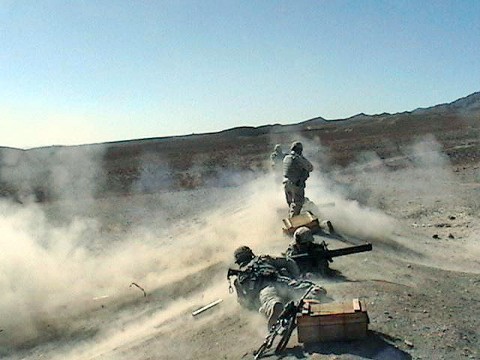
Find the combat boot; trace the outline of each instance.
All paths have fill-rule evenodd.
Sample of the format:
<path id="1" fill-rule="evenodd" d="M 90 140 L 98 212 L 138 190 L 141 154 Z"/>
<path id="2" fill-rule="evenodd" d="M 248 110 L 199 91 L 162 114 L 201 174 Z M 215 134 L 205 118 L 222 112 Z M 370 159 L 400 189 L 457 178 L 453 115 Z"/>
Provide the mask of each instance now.
<path id="1" fill-rule="evenodd" d="M 278 319 L 284 308 L 283 304 L 280 302 L 276 302 L 273 307 L 272 312 L 269 317 L 267 327 L 268 325 L 268 331 L 275 325 Z"/>

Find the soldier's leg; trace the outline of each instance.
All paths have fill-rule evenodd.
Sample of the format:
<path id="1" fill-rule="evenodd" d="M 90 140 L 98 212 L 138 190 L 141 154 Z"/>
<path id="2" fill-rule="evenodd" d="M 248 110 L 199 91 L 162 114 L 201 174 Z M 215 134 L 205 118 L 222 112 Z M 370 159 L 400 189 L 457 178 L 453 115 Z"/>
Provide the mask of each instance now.
<path id="1" fill-rule="evenodd" d="M 284 189 L 287 205 L 290 206 L 292 202 L 293 199 L 292 184 L 288 182 L 287 182 L 285 183 L 284 184 Z"/>
<path id="2" fill-rule="evenodd" d="M 323 287 L 319 285 L 315 285 L 310 291 L 306 297 L 305 298 L 306 301 L 315 302 L 315 303 L 319 303 L 323 302 L 326 296 L 327 292 Z M 306 287 L 297 288 L 293 290 L 295 295 L 294 296 L 295 300 L 296 300 L 304 295 L 307 290 L 308 292 L 309 286 L 304 286 Z"/>
<path id="3" fill-rule="evenodd" d="M 290 205 L 290 217 L 294 216 L 299 215 L 305 200 L 305 188 L 303 187 L 296 187 L 294 192 L 293 195 L 293 199 L 291 204 Z"/>
<path id="4" fill-rule="evenodd" d="M 283 173 L 281 167 L 279 168 L 281 169 L 275 169 L 275 182 L 280 185 L 282 185 L 283 179 Z"/>
<path id="5" fill-rule="evenodd" d="M 263 314 L 267 317 L 268 321 L 267 326 L 269 330 L 276 322 L 284 307 L 283 301 L 278 291 L 274 286 L 270 285 L 261 290 L 259 294 L 260 306 L 259 312 Z"/>

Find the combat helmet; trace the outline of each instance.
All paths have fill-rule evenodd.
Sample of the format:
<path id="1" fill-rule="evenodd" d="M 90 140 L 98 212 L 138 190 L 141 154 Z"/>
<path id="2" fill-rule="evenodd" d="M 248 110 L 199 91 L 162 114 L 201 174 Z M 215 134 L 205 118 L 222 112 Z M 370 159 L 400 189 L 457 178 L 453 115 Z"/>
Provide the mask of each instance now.
<path id="1" fill-rule="evenodd" d="M 256 256 L 254 254 L 250 247 L 246 246 L 241 246 L 235 250 L 234 253 L 234 258 L 235 263 L 239 265 L 243 265 L 247 263 Z"/>
<path id="2" fill-rule="evenodd" d="M 303 151 L 303 144 L 301 142 L 297 141 L 293 142 L 290 148 L 290 150 L 296 153 L 301 155 Z"/>
<path id="3" fill-rule="evenodd" d="M 296 244 L 304 244 L 315 241 L 314 240 L 313 235 L 311 231 L 308 227 L 304 226 L 302 226 L 295 230 L 294 235 L 293 234 L 294 238 Z"/>

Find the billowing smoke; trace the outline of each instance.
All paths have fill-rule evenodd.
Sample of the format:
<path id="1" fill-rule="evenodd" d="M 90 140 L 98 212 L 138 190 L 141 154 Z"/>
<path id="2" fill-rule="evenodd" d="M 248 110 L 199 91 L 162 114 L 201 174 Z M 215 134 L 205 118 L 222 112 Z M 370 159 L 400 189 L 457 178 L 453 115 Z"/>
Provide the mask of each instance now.
<path id="1" fill-rule="evenodd" d="M 36 345 L 43 344 L 44 351 L 49 351 L 49 341 L 63 339 L 61 357 L 71 353 L 73 359 L 91 346 L 77 348 L 79 338 L 91 345 L 90 341 L 102 339 L 107 343 L 119 335 L 105 325 L 107 312 L 117 309 L 123 320 L 118 320 L 118 326 L 137 322 L 132 317 L 144 319 L 139 312 L 123 311 L 125 305 L 143 301 L 143 293 L 136 287 L 128 286 L 134 282 L 141 286 L 148 294 L 146 306 L 159 322 L 165 314 L 178 306 L 184 311 L 201 292 L 210 287 L 220 277 L 226 293 L 225 272 L 236 246 L 247 244 L 259 251 L 267 251 L 271 242 L 281 241 L 275 233 L 278 229 L 276 215 L 269 210 L 278 205 L 276 198 L 280 189 L 270 190 L 272 183 L 259 179 L 239 188 L 222 187 L 215 190 L 207 189 L 149 194 L 95 199 L 87 195 L 83 198 L 65 190 L 69 189 L 68 173 L 59 166 L 52 166 L 56 173 L 62 175 L 54 188 L 58 195 L 55 200 L 42 204 L 34 202 L 21 204 L 4 201 L 1 205 L 2 252 L 0 256 L 0 284 L 4 290 L 0 298 L 1 323 L 0 353 L 11 356 L 20 349 L 24 349 L 20 356 L 35 354 Z M 77 172 L 75 180 L 83 185 L 93 180 L 87 172 L 84 180 Z M 162 173 L 149 178 L 150 185 L 159 188 L 155 181 L 163 179 Z M 152 310 L 151 298 L 162 303 L 160 311 Z M 77 345 L 71 350 L 70 341 Z M 132 328 L 144 326 L 131 324 Z M 232 182 L 238 181 L 237 173 Z M 81 164 L 81 158 L 74 163 Z M 186 286 L 187 280 L 193 286 Z"/>
<path id="2" fill-rule="evenodd" d="M 173 182 L 172 172 L 167 162 L 157 153 L 145 153 L 140 160 L 139 172 L 140 174 L 138 179 L 134 183 L 132 187 L 132 192 L 141 194 L 158 192 L 167 189 L 171 189 Z"/>
<path id="3" fill-rule="evenodd" d="M 132 184 L 133 194 L 96 199 L 92 194 L 105 184 L 96 153 L 79 159 L 59 155 L 44 161 L 56 176 L 54 191 L 57 200 L 42 204 L 32 202 L 0 204 L 0 222 L 2 249 L 0 256 L 0 284 L 3 290 L 0 296 L 0 355 L 11 358 L 37 358 L 41 354 L 53 359 L 115 358 L 113 350 L 123 346 L 135 349 L 143 341 L 154 343 L 154 349 L 165 348 L 165 358 L 191 358 L 206 345 L 185 343 L 171 350 L 170 332 L 197 340 L 197 331 L 214 331 L 213 323 L 239 309 L 228 289 L 225 275 L 235 248 L 247 244 L 258 254 L 280 255 L 291 239 L 281 234 L 282 220 L 288 214 L 282 187 L 273 174 L 247 173 L 227 173 L 200 188 L 188 188 L 178 191 L 165 191 L 171 184 L 173 169 L 158 158 L 152 163 L 145 159 L 137 182 Z M 307 182 L 306 196 L 313 202 L 309 206 L 323 219 L 330 219 L 339 232 L 381 245 L 395 245 L 403 228 L 398 220 L 413 219 L 414 213 L 398 213 L 395 208 L 439 192 L 449 197 L 451 173 L 437 143 L 431 137 L 404 149 L 405 156 L 397 160 L 409 166 L 402 167 L 371 154 L 362 154 L 355 166 L 338 170 L 330 164 L 328 151 L 315 143 L 303 139 L 306 156 L 311 158 L 316 168 Z M 231 326 L 242 325 L 264 335 L 265 326 L 261 317 L 246 313 Z M 190 311 L 218 298 L 225 299 L 210 315 L 193 320 Z M 35 168 L 29 176 L 28 168 L 22 168 L 22 177 L 29 183 L 45 174 Z M 188 171 L 197 182 L 204 169 L 196 162 Z M 248 330 L 234 334 L 239 341 L 248 341 Z M 422 203 L 414 203 L 410 208 L 421 210 Z M 431 206 L 436 204 L 436 196 L 431 196 Z M 77 171 L 74 164 L 80 165 L 85 171 Z"/>
<path id="4" fill-rule="evenodd" d="M 308 200 L 304 208 L 310 210 L 322 220 L 328 219 L 333 223 L 335 228 L 345 234 L 354 235 L 360 239 L 388 239 L 396 227 L 395 220 L 380 210 L 372 203 L 362 204 L 358 199 L 359 193 L 369 193 L 369 200 L 371 196 L 370 182 L 358 185 L 356 180 L 352 181 L 355 186 L 344 182 L 345 173 L 350 173 L 349 169 L 339 171 L 332 162 L 329 149 L 321 145 L 318 139 L 312 140 L 297 136 L 296 140 L 301 141 L 303 145 L 303 155 L 313 163 L 314 169 L 307 181 L 305 194 Z M 363 161 L 355 167 L 364 168 L 366 157 L 369 165 L 371 157 L 367 154 L 361 154 Z M 353 172 L 355 176 L 359 176 L 359 170 Z M 384 186 L 379 183 L 379 187 Z"/>
<path id="5" fill-rule="evenodd" d="M 455 180 L 447 157 L 442 152 L 441 146 L 433 137 L 429 136 L 409 146 L 403 148 L 404 155 L 396 158 L 380 159 L 375 153 L 361 154 L 361 162 L 354 165 L 350 168 L 352 174 L 352 193 L 368 205 L 380 208 L 396 208 L 390 204 L 396 202 L 400 205 L 415 201 L 420 198 L 425 205 L 430 205 L 440 198 L 447 198 L 453 194 Z"/>
<path id="6" fill-rule="evenodd" d="M 61 333 L 69 328 L 69 324 L 58 322 L 60 318 L 68 319 L 77 315 L 77 313 L 92 306 L 94 297 L 124 293 L 129 281 L 138 277 L 144 277 L 157 262 L 146 238 L 137 239 L 111 247 L 106 243 L 91 250 L 90 236 L 94 237 L 95 241 L 103 242 L 95 221 L 78 219 L 65 226 L 53 226 L 49 224 L 41 210 L 34 207 L 12 209 L 8 204 L 1 204 L 1 229 L 2 247 L 0 271 L 0 282 L 4 290 L 0 298 L 3 333 L 0 342 L 4 346 L 11 346 L 41 338 L 46 338 L 56 332 Z M 133 254 L 143 254 L 138 265 Z"/>
<path id="7" fill-rule="evenodd" d="M 10 153 L 2 152 L 4 159 L 0 178 L 15 188 L 18 200 L 23 203 L 28 203 L 53 199 L 72 200 L 92 198 L 104 184 L 104 178 L 101 169 L 101 160 L 104 150 L 99 146 L 94 146 L 90 148 L 74 147 L 70 148 L 56 147 L 26 151 L 17 151 Z"/>

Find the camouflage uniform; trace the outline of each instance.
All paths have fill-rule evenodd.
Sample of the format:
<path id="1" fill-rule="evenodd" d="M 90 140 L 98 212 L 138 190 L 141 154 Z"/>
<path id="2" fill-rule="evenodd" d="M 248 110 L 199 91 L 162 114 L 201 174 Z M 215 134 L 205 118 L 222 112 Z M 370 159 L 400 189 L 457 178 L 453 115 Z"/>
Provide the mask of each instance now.
<path id="1" fill-rule="evenodd" d="M 305 287 L 301 283 L 294 280 L 299 277 L 300 273 L 295 261 L 285 258 L 275 258 L 267 255 L 255 256 L 249 247 L 243 246 L 234 251 L 235 261 L 239 266 L 240 272 L 234 282 L 238 302 L 244 307 L 257 310 L 268 318 L 268 328 L 270 329 L 275 322 L 288 301 L 293 300 L 306 291 Z M 324 289 L 318 286 L 309 296 L 311 300 L 322 296 L 327 293 Z"/>
<path id="2" fill-rule="evenodd" d="M 322 275 L 323 276 L 331 275 L 331 269 L 329 268 L 329 264 L 332 260 L 328 255 L 325 242 L 320 243 L 314 243 L 314 239 L 310 229 L 306 227 L 299 227 L 294 234 L 294 241 L 289 244 L 286 254 L 287 259 L 290 259 L 295 261 L 302 275 L 309 273 Z"/>
<path id="3" fill-rule="evenodd" d="M 303 147 L 301 143 L 296 142 L 292 144 L 290 154 L 286 155 L 283 161 L 283 173 L 284 179 L 283 181 L 286 200 L 289 207 L 289 218 L 299 214 L 305 201 L 305 183 L 309 176 L 309 172 L 313 171 L 313 166 L 302 154 Z"/>
<path id="4" fill-rule="evenodd" d="M 290 243 L 286 252 L 286 256 L 291 259 L 293 258 L 299 268 L 302 275 L 309 273 L 325 276 L 330 275 L 332 271 L 329 267 L 330 260 L 326 257 L 325 247 L 324 243 L 319 244 L 315 243 L 298 244 L 294 241 Z M 295 255 L 299 255 L 301 254 L 306 256 L 295 257 Z"/>
<path id="5" fill-rule="evenodd" d="M 255 309 L 270 318 L 273 312 L 276 303 L 284 303 L 289 300 L 291 291 L 288 286 L 288 279 L 295 279 L 301 274 L 295 262 L 284 258 L 275 258 L 263 255 L 255 257 L 246 265 L 240 266 L 240 270 L 253 270 L 245 275 L 240 275 L 235 279 L 234 284 L 237 294 L 238 303 L 250 309 Z M 276 275 L 281 275 L 285 281 L 279 281 Z"/>
<path id="6" fill-rule="evenodd" d="M 271 164 L 271 168 L 273 172 L 274 178 L 275 183 L 279 185 L 282 184 L 283 178 L 283 160 L 286 155 L 282 150 L 281 146 L 282 145 L 278 144 L 276 144 L 274 150 L 270 155 Z"/>
<path id="7" fill-rule="evenodd" d="M 280 144 L 276 144 L 274 150 L 270 155 L 271 165 L 273 169 L 281 168 L 283 160 L 286 155 L 283 152 Z"/>

